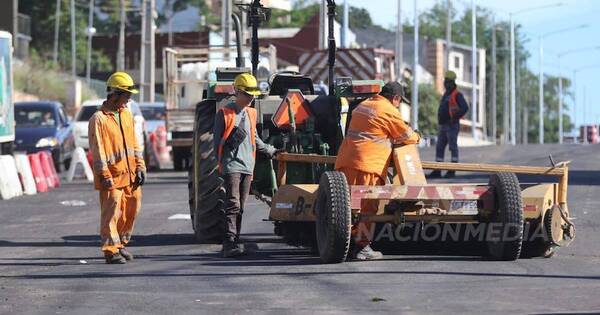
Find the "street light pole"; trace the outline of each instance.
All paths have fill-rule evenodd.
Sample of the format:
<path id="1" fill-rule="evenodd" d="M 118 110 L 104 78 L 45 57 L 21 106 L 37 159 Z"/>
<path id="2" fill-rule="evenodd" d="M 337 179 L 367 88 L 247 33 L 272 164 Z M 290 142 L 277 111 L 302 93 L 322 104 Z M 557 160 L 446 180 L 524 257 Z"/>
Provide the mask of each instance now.
<path id="1" fill-rule="evenodd" d="M 413 69 L 412 95 L 412 101 L 411 111 L 412 115 L 411 120 L 411 127 L 414 129 L 418 129 L 418 90 L 419 81 L 418 74 L 419 52 L 419 40 L 418 35 L 419 31 L 418 6 L 418 0 L 414 0 L 414 6 L 415 10 L 414 15 L 414 30 Z"/>
<path id="2" fill-rule="evenodd" d="M 516 69 L 515 61 L 516 63 L 515 52 L 515 31 L 514 16 L 525 12 L 543 9 L 553 7 L 562 6 L 564 3 L 556 3 L 552 4 L 528 8 L 520 11 L 514 12 L 509 13 L 510 24 L 511 42 L 510 48 L 511 62 L 511 129 L 511 144 L 514 145 L 516 144 Z"/>
<path id="3" fill-rule="evenodd" d="M 515 30 L 513 14 L 511 12 L 510 17 L 510 38 L 511 42 L 510 49 L 510 57 L 511 61 L 510 66 L 511 87 L 510 112 L 510 140 L 512 145 L 516 145 L 516 82 L 515 59 Z"/>
<path id="4" fill-rule="evenodd" d="M 559 75 L 559 143 L 563 143 L 564 132 L 563 119 L 563 101 L 564 97 L 563 92 L 563 84 L 562 61 L 562 57 L 572 54 L 586 51 L 595 50 L 600 50 L 600 46 L 594 46 L 592 47 L 586 47 L 578 49 L 566 51 L 562 52 L 557 55 L 558 59 Z M 576 105 L 576 94 L 577 92 L 575 83 L 577 70 L 573 72 L 574 98 L 574 108 Z M 577 111 L 573 110 L 574 125 L 576 126 L 575 122 L 576 116 L 576 112 Z"/>
<path id="5" fill-rule="evenodd" d="M 543 54 L 543 39 L 548 36 L 562 33 L 580 29 L 588 27 L 585 23 L 581 25 L 577 26 L 559 30 L 543 34 L 539 36 L 539 51 L 540 55 L 539 82 L 539 143 L 542 144 L 544 143 L 544 85 Z M 559 122 L 559 129 L 563 128 L 561 127 Z M 563 119 L 559 116 L 559 120 Z M 560 82 L 559 84 L 559 91 L 560 89 Z M 559 107 L 559 112 L 561 111 Z"/>
<path id="6" fill-rule="evenodd" d="M 57 0 L 56 2 L 55 23 L 54 44 L 53 51 L 53 63 L 56 65 L 58 61 L 58 54 L 59 36 L 60 22 L 61 4 L 62 0 Z"/>
<path id="7" fill-rule="evenodd" d="M 543 67 L 543 36 L 539 36 L 539 41 L 539 97 L 539 144 L 544 144 L 544 114 L 543 116 L 544 110 L 544 87 L 543 72 L 544 74 Z"/>
<path id="8" fill-rule="evenodd" d="M 478 54 L 476 44 L 477 39 L 476 35 L 476 11 L 475 0 L 471 0 L 472 14 L 471 25 L 472 29 L 472 102 L 471 106 L 472 132 L 472 137 L 476 143 L 478 139 L 477 138 L 476 127 L 478 110 L 477 109 L 477 86 L 478 88 L 477 79 L 477 74 L 478 70 L 477 63 Z"/>
<path id="9" fill-rule="evenodd" d="M 70 13 L 71 25 L 71 67 L 73 79 L 77 78 L 76 77 L 76 38 L 75 17 L 75 0 L 71 0 L 70 5 L 70 9 L 71 15 Z"/>
<path id="10" fill-rule="evenodd" d="M 95 29 L 93 29 L 94 6 L 94 0 L 90 0 L 89 5 L 88 28 L 87 33 L 88 37 L 87 50 L 86 75 L 87 84 L 89 85 L 91 81 L 91 67 L 92 45 L 92 37 L 95 33 Z"/>

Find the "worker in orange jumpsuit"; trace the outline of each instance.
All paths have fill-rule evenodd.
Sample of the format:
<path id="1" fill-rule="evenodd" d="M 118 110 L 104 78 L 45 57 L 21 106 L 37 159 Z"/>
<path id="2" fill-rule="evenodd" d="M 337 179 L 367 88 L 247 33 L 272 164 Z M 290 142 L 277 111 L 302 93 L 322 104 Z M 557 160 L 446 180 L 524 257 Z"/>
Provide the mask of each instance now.
<path id="1" fill-rule="evenodd" d="M 100 109 L 90 118 L 88 130 L 89 146 L 93 161 L 94 185 L 99 192 L 99 197 L 101 210 L 100 221 L 100 232 L 102 247 L 107 264 L 123 264 L 133 259 L 133 255 L 124 248 L 131 238 L 135 220 L 140 209 L 142 193 L 140 186 L 144 184 L 146 176 L 146 169 L 140 139 L 136 138 L 133 115 L 126 107 L 132 95 L 138 93 L 130 76 L 123 72 L 116 72 L 110 76 L 107 82 L 107 98 Z"/>
<path id="2" fill-rule="evenodd" d="M 420 139 L 419 134 L 415 132 L 404 122 L 398 109 L 402 101 L 403 95 L 403 88 L 398 82 L 390 82 L 384 85 L 380 93 L 360 103 L 352 112 L 352 117 L 345 137 L 339 150 L 335 165 L 335 169 L 344 173 L 349 185 L 384 185 L 388 167 L 391 156 L 393 144 L 411 144 L 418 143 Z M 352 235 L 355 247 L 350 257 L 359 260 L 370 260 L 381 259 L 383 256 L 381 252 L 375 251 L 370 247 L 373 222 L 360 222 L 352 227 Z M 361 204 L 361 214 L 376 214 L 378 207 L 378 200 L 364 200 Z"/>

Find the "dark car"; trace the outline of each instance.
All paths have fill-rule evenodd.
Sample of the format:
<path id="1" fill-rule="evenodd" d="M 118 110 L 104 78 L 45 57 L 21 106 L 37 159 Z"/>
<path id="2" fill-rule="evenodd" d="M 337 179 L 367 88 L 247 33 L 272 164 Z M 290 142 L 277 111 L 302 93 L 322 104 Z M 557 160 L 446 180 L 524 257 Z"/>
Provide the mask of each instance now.
<path id="1" fill-rule="evenodd" d="M 74 139 L 72 131 L 72 125 L 65 113 L 62 103 L 50 101 L 36 101 L 34 102 L 15 102 L 15 121 L 16 125 L 15 146 L 15 150 L 30 153 L 46 150 L 51 151 L 56 169 L 59 171 L 69 167 L 74 147 Z"/>

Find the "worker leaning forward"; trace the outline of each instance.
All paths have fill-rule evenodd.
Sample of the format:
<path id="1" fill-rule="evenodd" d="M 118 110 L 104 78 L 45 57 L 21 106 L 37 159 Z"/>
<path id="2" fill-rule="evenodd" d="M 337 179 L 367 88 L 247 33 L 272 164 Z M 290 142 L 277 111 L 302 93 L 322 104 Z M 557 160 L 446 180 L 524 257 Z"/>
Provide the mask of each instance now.
<path id="1" fill-rule="evenodd" d="M 223 257 L 235 257 L 243 254 L 243 250 L 239 245 L 239 238 L 245 201 L 249 193 L 255 164 L 256 152 L 260 152 L 272 157 L 280 151 L 270 145 L 264 143 L 256 134 L 257 111 L 250 106 L 255 96 L 261 95 L 255 76 L 245 73 L 237 76 L 234 81 L 235 95 L 235 101 L 228 104 L 219 110 L 216 116 L 214 129 L 215 149 L 217 153 L 219 174 L 223 179 L 226 192 L 226 199 L 224 207 L 224 215 L 225 231 L 222 251 Z"/>
<path id="2" fill-rule="evenodd" d="M 444 162 L 445 147 L 448 145 L 451 155 L 451 162 L 458 163 L 459 159 L 459 153 L 457 141 L 460 128 L 460 120 L 467 112 L 469 107 L 462 93 L 457 90 L 456 81 L 457 74 L 452 71 L 448 71 L 445 75 L 444 84 L 445 92 L 441 99 L 438 111 L 438 137 L 436 145 L 436 162 Z M 437 178 L 441 177 L 441 170 L 434 170 L 429 174 L 428 178 Z M 448 171 L 444 177 L 451 178 L 455 176 L 455 171 Z"/>
<path id="3" fill-rule="evenodd" d="M 335 165 L 335 169 L 344 173 L 349 185 L 384 185 L 392 150 L 392 144 L 413 144 L 419 142 L 420 136 L 409 127 L 403 120 L 398 109 L 402 101 L 403 89 L 399 83 L 395 82 L 385 84 L 379 95 L 374 96 L 360 103 L 352 112 L 352 117 L 345 137 L 339 150 Z M 381 259 L 383 256 L 381 252 L 374 251 L 370 246 L 372 234 L 373 222 L 361 222 L 352 226 L 352 238 L 354 242 L 354 248 L 350 257 L 359 260 L 368 260 Z M 361 214 L 376 214 L 378 207 L 378 200 L 362 200 L 361 205 Z"/>
<path id="4" fill-rule="evenodd" d="M 89 147 L 93 158 L 94 186 L 98 190 L 101 210 L 100 224 L 101 248 L 108 264 L 124 264 L 128 260 L 132 260 L 133 256 L 125 248 L 131 237 L 135 220 L 140 209 L 142 193 L 140 186 L 144 184 L 146 172 L 142 149 L 140 143 L 136 137 L 132 113 L 125 107 L 133 94 L 137 94 L 132 78 L 128 74 L 121 72 L 116 72 L 110 76 L 107 82 L 107 98 L 100 109 L 90 118 L 88 131 L 89 141 Z"/>

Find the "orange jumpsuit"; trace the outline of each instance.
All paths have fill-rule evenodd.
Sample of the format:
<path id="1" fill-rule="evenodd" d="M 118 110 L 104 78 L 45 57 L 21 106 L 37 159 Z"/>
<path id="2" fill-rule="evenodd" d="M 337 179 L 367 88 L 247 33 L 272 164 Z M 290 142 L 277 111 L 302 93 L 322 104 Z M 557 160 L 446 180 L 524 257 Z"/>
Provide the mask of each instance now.
<path id="1" fill-rule="evenodd" d="M 99 192 L 101 212 L 100 224 L 101 250 L 106 253 L 115 253 L 129 242 L 133 229 L 135 220 L 141 206 L 142 189 L 134 184 L 137 171 L 145 171 L 145 165 L 140 143 L 136 138 L 133 117 L 129 109 L 122 109 L 115 113 L 103 106 L 92 117 L 89 121 L 88 133 L 89 139 L 89 146 L 93 161 L 94 185 Z M 102 185 L 102 179 L 112 179 L 113 183 L 112 187 L 107 188 Z"/>
<path id="2" fill-rule="evenodd" d="M 384 185 L 392 150 L 392 144 L 410 144 L 419 143 L 420 137 L 402 119 L 399 111 L 389 100 L 382 96 L 378 95 L 364 101 L 353 110 L 350 124 L 338 153 L 335 165 L 335 169 L 344 173 L 349 185 Z M 363 231 L 371 231 L 373 222 L 361 222 L 352 227 L 352 234 L 356 245 L 362 248 L 370 243 L 370 234 Z M 363 200 L 361 204 L 361 214 L 376 214 L 378 207 L 378 200 Z"/>

